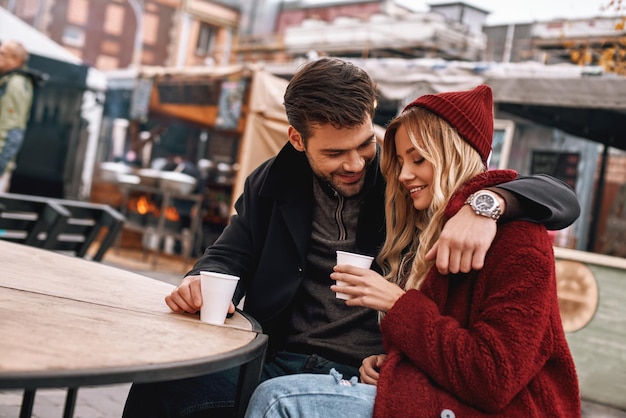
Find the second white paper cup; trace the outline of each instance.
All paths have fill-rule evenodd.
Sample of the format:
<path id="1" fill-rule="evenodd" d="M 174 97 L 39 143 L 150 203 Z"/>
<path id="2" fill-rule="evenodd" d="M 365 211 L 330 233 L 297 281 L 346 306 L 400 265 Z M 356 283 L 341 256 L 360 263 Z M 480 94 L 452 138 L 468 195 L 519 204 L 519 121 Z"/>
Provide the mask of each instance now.
<path id="1" fill-rule="evenodd" d="M 336 251 L 337 257 L 337 265 L 344 264 L 369 269 L 373 261 L 374 257 L 353 253 L 342 251 Z M 336 296 L 337 298 L 346 300 L 351 299 L 349 295 L 337 291 Z M 346 284 L 340 281 L 336 281 L 337 286 L 343 286 Z"/>
<path id="2" fill-rule="evenodd" d="M 232 300 L 239 278 L 236 276 L 220 273 L 201 271 L 201 290 L 203 302 L 200 311 L 200 320 L 207 323 L 219 325 L 224 324 L 228 312 L 228 308 Z"/>

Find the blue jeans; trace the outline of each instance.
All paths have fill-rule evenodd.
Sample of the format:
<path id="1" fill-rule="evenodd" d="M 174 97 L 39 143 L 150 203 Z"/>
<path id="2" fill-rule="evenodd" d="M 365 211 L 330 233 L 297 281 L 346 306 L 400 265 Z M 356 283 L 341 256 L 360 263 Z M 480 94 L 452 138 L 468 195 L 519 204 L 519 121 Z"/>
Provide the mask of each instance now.
<path id="1" fill-rule="evenodd" d="M 305 376 L 301 375 L 283 376 L 268 380 L 259 385 L 252 396 L 246 412 L 245 418 L 293 418 L 297 417 L 316 418 L 343 418 L 372 417 L 376 390 L 376 386 L 360 383 L 353 377 L 350 381 L 343 379 L 341 374 L 332 369 L 329 375 Z"/>
<path id="2" fill-rule="evenodd" d="M 231 417 L 233 413 L 234 400 L 237 386 L 239 368 L 233 368 L 225 371 L 208 375 L 180 380 L 132 385 L 124 409 L 123 418 L 173 418 L 209 416 L 213 418 L 222 417 Z M 285 352 L 278 352 L 274 358 L 264 364 L 261 381 L 285 375 L 302 374 L 328 374 L 333 368 L 347 376 L 358 376 L 358 368 L 330 361 L 319 356 Z"/>

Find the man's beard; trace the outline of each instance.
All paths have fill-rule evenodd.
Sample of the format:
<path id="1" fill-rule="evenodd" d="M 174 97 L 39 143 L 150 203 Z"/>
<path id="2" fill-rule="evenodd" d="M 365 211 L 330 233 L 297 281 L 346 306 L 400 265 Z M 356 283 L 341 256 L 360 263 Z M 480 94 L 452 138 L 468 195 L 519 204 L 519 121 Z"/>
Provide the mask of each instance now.
<path id="1" fill-rule="evenodd" d="M 341 196 L 349 198 L 358 195 L 362 190 L 365 183 L 365 179 L 367 175 L 367 171 L 369 168 L 372 161 L 368 160 L 366 161 L 361 178 L 356 183 L 347 184 L 334 177 L 337 173 L 332 173 L 329 175 L 324 175 L 313 165 L 309 158 L 309 162 L 315 176 L 328 184 Z"/>

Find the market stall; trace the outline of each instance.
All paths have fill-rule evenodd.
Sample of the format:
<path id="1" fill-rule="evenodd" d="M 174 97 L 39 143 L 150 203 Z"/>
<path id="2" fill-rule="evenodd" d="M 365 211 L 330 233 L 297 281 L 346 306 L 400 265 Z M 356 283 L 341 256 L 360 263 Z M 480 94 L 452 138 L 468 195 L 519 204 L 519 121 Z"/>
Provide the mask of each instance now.
<path id="1" fill-rule="evenodd" d="M 287 124 L 282 99 L 287 82 L 254 66 L 234 66 L 215 68 L 143 68 L 134 73 L 114 73 L 110 79 L 111 92 L 125 91 L 127 102 L 123 107 L 113 102 L 109 108 L 118 110 L 105 113 L 105 125 L 110 129 L 102 135 L 102 150 L 99 179 L 92 192 L 92 200 L 104 200 L 122 210 L 130 219 L 128 228 L 143 233 L 142 246 L 157 250 L 163 246 L 162 239 L 190 237 L 195 252 L 200 252 L 216 238 L 227 223 L 235 199 L 242 191 L 245 177 L 263 161 L 277 153 L 286 140 Z M 195 180 L 190 190 L 163 190 L 164 178 L 169 171 L 180 171 L 179 180 Z M 177 212 L 185 212 L 180 201 L 189 200 L 186 211 L 193 218 L 187 224 L 178 222 L 171 209 L 162 207 L 163 201 L 170 198 Z M 184 245 L 187 257 L 191 251 Z"/>

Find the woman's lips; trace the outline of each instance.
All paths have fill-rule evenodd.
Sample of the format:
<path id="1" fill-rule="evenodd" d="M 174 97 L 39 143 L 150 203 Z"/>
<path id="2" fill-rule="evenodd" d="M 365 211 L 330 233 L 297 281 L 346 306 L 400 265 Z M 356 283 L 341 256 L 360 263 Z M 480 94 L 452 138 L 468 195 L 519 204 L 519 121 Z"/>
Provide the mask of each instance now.
<path id="1" fill-rule="evenodd" d="M 428 186 L 424 185 L 422 186 L 413 186 L 408 189 L 411 196 L 417 195 L 418 194 Z"/>

